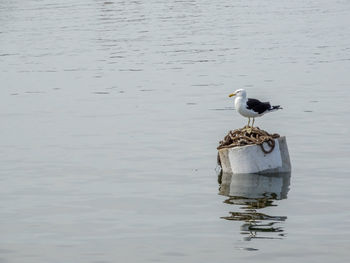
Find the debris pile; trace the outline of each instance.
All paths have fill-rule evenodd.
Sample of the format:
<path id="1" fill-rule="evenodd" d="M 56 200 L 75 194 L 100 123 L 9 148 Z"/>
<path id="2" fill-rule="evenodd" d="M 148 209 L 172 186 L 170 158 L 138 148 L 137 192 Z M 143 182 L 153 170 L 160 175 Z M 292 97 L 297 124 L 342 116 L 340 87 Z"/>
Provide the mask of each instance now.
<path id="1" fill-rule="evenodd" d="M 225 136 L 223 140 L 219 142 L 219 146 L 217 147 L 218 151 L 219 149 L 236 147 L 248 145 L 259 145 L 264 153 L 268 154 L 272 152 L 275 146 L 275 141 L 273 140 L 280 137 L 280 134 L 271 134 L 267 132 L 256 127 L 245 127 L 231 131 Z M 264 149 L 264 143 L 266 143 L 269 149 Z"/>

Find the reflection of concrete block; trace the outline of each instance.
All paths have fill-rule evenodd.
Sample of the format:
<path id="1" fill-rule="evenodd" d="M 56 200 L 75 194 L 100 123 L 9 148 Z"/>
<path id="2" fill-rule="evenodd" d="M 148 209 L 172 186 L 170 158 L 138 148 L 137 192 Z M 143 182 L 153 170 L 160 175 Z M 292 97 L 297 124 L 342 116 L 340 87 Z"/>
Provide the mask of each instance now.
<path id="1" fill-rule="evenodd" d="M 249 145 L 240 147 L 228 148 L 224 148 L 219 150 L 219 156 L 223 172 L 226 173 L 242 174 L 247 173 L 278 173 L 291 172 L 291 167 L 288 149 L 285 136 L 275 139 L 275 146 L 274 150 L 270 153 L 264 153 L 259 145 Z M 264 145 L 266 149 L 268 149 L 268 145 Z"/>
<path id="2" fill-rule="evenodd" d="M 263 174 L 265 175 L 257 174 L 242 174 L 222 173 L 220 180 L 220 188 L 219 192 L 221 195 L 230 196 L 240 197 L 252 199 L 257 198 L 265 198 L 267 197 L 275 199 L 283 199 L 287 198 L 287 194 L 289 190 L 290 181 L 291 173 L 285 173 Z M 237 199 L 238 200 L 233 200 L 235 204 L 242 202 L 242 200 Z M 243 202 L 243 204 L 248 201 L 247 200 L 243 200 Z"/>

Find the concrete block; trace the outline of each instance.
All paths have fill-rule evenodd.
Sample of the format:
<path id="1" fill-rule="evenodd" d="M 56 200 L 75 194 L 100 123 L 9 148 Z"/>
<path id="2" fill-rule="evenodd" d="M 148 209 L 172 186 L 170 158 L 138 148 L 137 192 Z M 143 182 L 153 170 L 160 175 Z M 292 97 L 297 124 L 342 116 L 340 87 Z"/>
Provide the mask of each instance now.
<path id="1" fill-rule="evenodd" d="M 287 144 L 285 136 L 275 139 L 275 146 L 274 150 L 270 153 L 264 153 L 259 145 L 250 145 L 239 147 L 228 148 L 224 148 L 219 150 L 219 155 L 222 171 L 225 173 L 242 174 L 257 173 L 261 174 L 280 173 L 286 173 L 291 172 L 291 167 L 288 149 Z M 268 145 L 264 145 L 266 149 L 268 149 Z"/>

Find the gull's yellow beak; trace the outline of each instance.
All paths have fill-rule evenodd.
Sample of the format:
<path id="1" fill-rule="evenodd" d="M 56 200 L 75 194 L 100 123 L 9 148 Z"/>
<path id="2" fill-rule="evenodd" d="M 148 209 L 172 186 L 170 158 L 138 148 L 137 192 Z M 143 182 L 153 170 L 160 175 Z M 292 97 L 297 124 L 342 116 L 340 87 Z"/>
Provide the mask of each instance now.
<path id="1" fill-rule="evenodd" d="M 236 95 L 236 93 L 233 93 L 228 96 L 231 97 L 232 97 Z"/>

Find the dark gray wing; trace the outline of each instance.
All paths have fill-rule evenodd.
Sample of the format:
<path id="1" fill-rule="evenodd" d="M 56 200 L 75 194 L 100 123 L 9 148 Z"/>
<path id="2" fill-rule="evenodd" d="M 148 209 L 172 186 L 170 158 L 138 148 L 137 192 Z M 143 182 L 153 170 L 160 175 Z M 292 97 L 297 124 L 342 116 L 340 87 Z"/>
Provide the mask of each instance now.
<path id="1" fill-rule="evenodd" d="M 269 102 L 262 102 L 256 99 L 248 98 L 247 103 L 247 108 L 256 112 L 260 114 L 263 113 L 268 110 L 271 109 L 271 106 Z"/>

